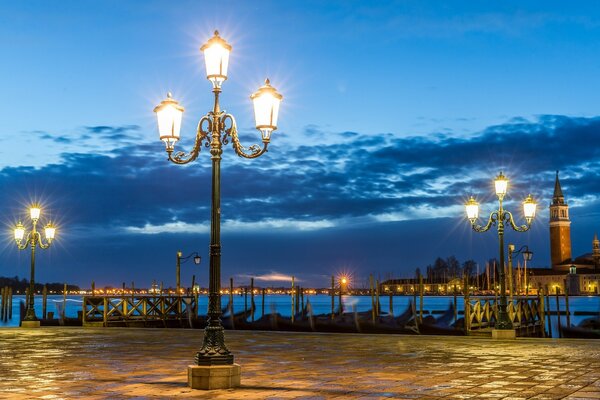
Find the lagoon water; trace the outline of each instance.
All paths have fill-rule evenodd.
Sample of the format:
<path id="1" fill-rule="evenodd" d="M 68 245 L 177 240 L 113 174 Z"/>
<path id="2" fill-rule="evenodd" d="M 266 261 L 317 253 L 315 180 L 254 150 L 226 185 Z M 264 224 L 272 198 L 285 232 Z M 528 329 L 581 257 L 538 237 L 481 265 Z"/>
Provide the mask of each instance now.
<path id="1" fill-rule="evenodd" d="M 265 313 L 277 312 L 284 316 L 291 316 L 291 297 L 286 295 L 265 295 Z M 571 312 L 582 311 L 600 313 L 600 296 L 578 296 L 569 298 L 569 304 Z M 371 298 L 367 296 L 343 296 L 344 311 L 350 312 L 355 308 L 357 312 L 367 311 L 371 310 Z M 423 309 L 427 311 L 439 311 L 448 309 L 453 300 L 453 296 L 425 296 Z M 305 295 L 305 301 L 310 300 L 314 314 L 324 314 L 331 312 L 331 297 L 324 295 Z M 13 296 L 13 310 L 12 319 L 5 321 L 0 321 L 0 327 L 15 327 L 19 325 L 19 303 L 25 300 L 23 295 Z M 67 317 L 76 317 L 82 306 L 82 296 L 67 296 L 65 313 Z M 412 300 L 413 296 L 393 296 L 393 309 L 394 315 L 398 315 L 405 311 Z M 63 303 L 63 295 L 48 295 L 47 310 L 57 316 Z M 236 295 L 233 303 L 235 313 L 244 310 L 244 296 Z M 208 306 L 208 300 L 206 295 L 200 295 L 199 300 L 199 309 L 201 314 L 205 314 Z M 255 315 L 257 319 L 262 315 L 262 299 L 259 295 L 254 298 L 256 308 Z M 382 312 L 389 312 L 389 296 L 382 296 L 380 300 Z M 41 317 L 42 311 L 41 296 L 36 296 L 35 303 L 36 316 Z M 556 316 L 552 316 L 552 330 L 554 337 L 558 337 L 558 320 Z M 575 316 L 571 315 L 571 324 L 576 325 L 588 316 Z M 457 296 L 457 310 L 464 310 L 463 298 Z M 550 297 L 550 309 L 556 311 L 556 298 Z M 222 306 L 227 307 L 229 300 L 229 296 L 225 294 L 222 298 Z M 559 300 L 561 312 L 565 312 L 565 302 L 563 296 Z M 562 326 L 566 325 L 566 318 L 563 314 L 561 319 Z M 338 306 L 338 299 L 336 296 L 335 301 L 336 311 Z M 248 297 L 248 307 L 250 307 L 250 297 Z"/>

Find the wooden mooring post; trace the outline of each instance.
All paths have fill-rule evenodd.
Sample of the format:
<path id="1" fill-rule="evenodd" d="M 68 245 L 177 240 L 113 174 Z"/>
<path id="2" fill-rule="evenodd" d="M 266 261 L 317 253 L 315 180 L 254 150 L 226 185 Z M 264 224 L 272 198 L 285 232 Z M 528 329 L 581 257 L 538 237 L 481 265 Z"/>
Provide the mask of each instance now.
<path id="1" fill-rule="evenodd" d="M 264 317 L 265 313 L 265 295 L 266 289 L 264 288 L 262 288 L 262 293 L 261 310 L 261 316 Z"/>
<path id="2" fill-rule="evenodd" d="M 394 315 L 393 310 L 393 292 L 391 289 L 389 292 L 389 313 L 392 317 Z"/>
<path id="3" fill-rule="evenodd" d="M 47 314 L 47 293 L 48 295 L 47 285 L 45 284 L 43 288 L 42 295 L 42 319 L 44 319 L 45 321 Z"/>
<path id="4" fill-rule="evenodd" d="M 547 320 L 548 318 L 548 331 L 549 337 L 553 337 L 552 332 L 552 324 L 550 310 L 550 298 L 549 289 L 547 285 L 544 291 L 546 296 Z"/>
<path id="5" fill-rule="evenodd" d="M 380 297 L 380 282 L 377 278 L 375 290 L 376 296 L 376 316 L 379 317 L 381 312 Z"/>
<path id="6" fill-rule="evenodd" d="M 295 280 L 294 276 L 292 276 L 291 283 L 291 301 L 292 299 L 291 308 L 291 322 L 294 323 L 295 305 L 295 293 L 294 289 L 295 285 Z"/>
<path id="7" fill-rule="evenodd" d="M 546 337 L 545 318 L 545 313 L 544 296 L 542 291 L 538 291 L 538 312 L 540 320 L 542 333 L 542 337 L 544 338 Z"/>
<path id="8" fill-rule="evenodd" d="M 229 306 L 228 304 L 229 309 L 229 313 L 233 321 L 234 310 L 233 303 L 234 296 L 233 291 L 233 279 L 231 276 L 230 280 L 229 295 Z"/>
<path id="9" fill-rule="evenodd" d="M 567 282 L 565 281 L 565 298 L 566 318 L 566 326 L 569 327 L 571 326 L 570 319 L 569 299 L 569 292 Z"/>
<path id="10" fill-rule="evenodd" d="M 331 287 L 330 291 L 331 299 L 331 319 L 333 320 L 335 317 L 335 285 L 334 276 L 331 276 Z"/>
<path id="11" fill-rule="evenodd" d="M 370 274 L 369 281 L 369 289 L 371 297 L 372 311 L 372 321 L 374 324 L 376 317 L 376 305 L 374 295 L 373 278 L 372 274 Z"/>
<path id="12" fill-rule="evenodd" d="M 254 279 L 255 278 L 251 277 L 251 281 L 250 285 L 251 285 L 250 289 L 251 307 L 251 321 L 254 322 L 255 309 L 254 294 Z"/>
<path id="13" fill-rule="evenodd" d="M 556 287 L 555 294 L 556 292 L 556 305 L 557 311 L 556 309 L 557 314 L 558 328 L 557 326 L 559 337 L 560 338 L 562 338 L 561 315 L 560 311 L 559 298 L 560 291 L 559 287 Z"/>
<path id="14" fill-rule="evenodd" d="M 419 275 L 419 317 L 421 324 L 423 321 L 423 305 L 424 307 L 423 300 L 424 290 L 423 277 L 420 273 Z"/>

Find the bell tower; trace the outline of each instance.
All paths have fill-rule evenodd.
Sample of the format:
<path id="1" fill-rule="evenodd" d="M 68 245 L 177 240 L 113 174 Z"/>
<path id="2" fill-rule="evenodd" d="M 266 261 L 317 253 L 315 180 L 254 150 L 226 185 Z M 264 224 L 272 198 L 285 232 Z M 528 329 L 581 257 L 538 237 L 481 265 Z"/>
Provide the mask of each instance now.
<path id="1" fill-rule="evenodd" d="M 572 256 L 571 249 L 570 226 L 571 222 L 569 218 L 569 212 L 568 205 L 565 201 L 557 170 L 556 175 L 554 191 L 552 202 L 549 208 L 550 212 L 550 236 L 551 258 L 552 269 L 560 269 L 559 264 L 570 260 Z"/>

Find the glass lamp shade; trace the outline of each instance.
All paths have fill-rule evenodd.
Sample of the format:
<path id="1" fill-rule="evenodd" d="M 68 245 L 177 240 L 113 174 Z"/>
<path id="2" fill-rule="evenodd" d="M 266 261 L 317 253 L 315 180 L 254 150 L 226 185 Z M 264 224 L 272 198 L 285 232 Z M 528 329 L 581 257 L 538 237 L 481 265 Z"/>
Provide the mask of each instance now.
<path id="1" fill-rule="evenodd" d="M 164 141 L 165 144 L 168 151 L 173 149 L 180 136 L 182 117 L 184 109 L 177 101 L 172 98 L 172 94 L 169 92 L 166 99 L 164 100 L 157 106 L 153 110 L 157 116 L 158 127 L 160 140 Z"/>
<path id="2" fill-rule="evenodd" d="M 508 186 L 508 179 L 504 176 L 502 172 L 500 172 L 500 173 L 496 178 L 494 184 L 495 182 L 495 189 L 496 193 L 499 198 L 503 198 L 506 195 Z"/>
<path id="3" fill-rule="evenodd" d="M 48 241 L 52 241 L 55 237 L 56 229 L 52 224 L 48 224 L 45 228 L 45 236 Z"/>
<path id="4" fill-rule="evenodd" d="M 207 79 L 211 81 L 214 88 L 220 88 L 222 84 L 227 78 L 227 73 L 229 57 L 232 47 L 224 39 L 220 37 L 218 31 L 214 31 L 214 36 L 199 49 L 204 53 Z"/>
<path id="5" fill-rule="evenodd" d="M 275 88 L 270 85 L 269 79 L 265 79 L 265 85 L 261 87 L 253 94 L 251 96 L 253 103 L 256 127 L 262 134 L 262 138 L 264 142 L 269 142 L 272 131 L 277 130 L 277 123 L 280 104 L 283 98 L 283 97 Z"/>
<path id="6" fill-rule="evenodd" d="M 531 195 L 529 195 L 523 203 L 523 205 L 524 215 L 527 221 L 530 222 L 534 219 L 536 212 L 536 208 L 537 204 L 536 203 L 533 199 Z"/>
<path id="7" fill-rule="evenodd" d="M 201 257 L 198 255 L 197 254 L 194 258 L 194 263 L 197 265 L 199 265 L 201 261 Z"/>
<path id="8" fill-rule="evenodd" d="M 36 206 L 32 206 L 30 209 L 30 216 L 32 220 L 36 220 L 39 219 L 41 213 L 41 209 L 40 208 Z"/>
<path id="9" fill-rule="evenodd" d="M 465 207 L 468 219 L 473 222 L 478 218 L 479 210 L 479 205 L 477 201 L 472 197 L 471 196 L 469 200 L 465 205 Z"/>
<path id="10" fill-rule="evenodd" d="M 14 239 L 18 242 L 22 241 L 24 237 L 25 231 L 23 224 L 20 222 L 19 222 L 14 229 Z"/>
<path id="11" fill-rule="evenodd" d="M 534 253 L 528 250 L 525 250 L 523 253 L 523 257 L 525 261 L 530 261 L 532 258 L 533 254 Z"/>

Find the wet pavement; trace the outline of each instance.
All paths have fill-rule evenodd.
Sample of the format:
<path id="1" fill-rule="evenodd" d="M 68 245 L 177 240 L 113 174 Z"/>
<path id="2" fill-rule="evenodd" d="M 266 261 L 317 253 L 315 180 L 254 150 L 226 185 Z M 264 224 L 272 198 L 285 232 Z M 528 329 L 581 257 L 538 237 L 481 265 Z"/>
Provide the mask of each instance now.
<path id="1" fill-rule="evenodd" d="M 77 328 L 46 328 L 30 330 L 11 328 L 0 330 L 0 398 L 5 399 L 130 399 L 161 398 L 236 399 L 369 399 L 389 398 L 426 399 L 562 399 L 600 399 L 600 341 L 555 339 L 518 339 L 514 341 L 495 341 L 484 338 L 384 335 L 280 333 L 266 332 L 226 332 L 227 342 L 242 367 L 242 387 L 234 390 L 198 391 L 187 388 L 186 366 L 190 364 L 202 340 L 202 331 L 177 329 Z"/>

